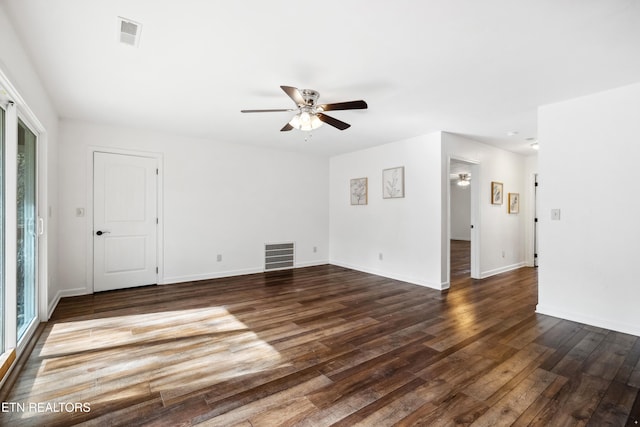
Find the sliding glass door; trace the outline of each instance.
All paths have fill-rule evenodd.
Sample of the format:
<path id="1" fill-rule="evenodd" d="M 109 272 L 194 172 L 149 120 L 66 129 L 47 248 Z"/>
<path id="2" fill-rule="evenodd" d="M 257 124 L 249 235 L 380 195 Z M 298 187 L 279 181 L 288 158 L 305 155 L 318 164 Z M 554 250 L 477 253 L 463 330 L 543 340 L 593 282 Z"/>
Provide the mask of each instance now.
<path id="1" fill-rule="evenodd" d="M 47 290 L 41 276 L 47 277 L 47 263 L 39 264 L 39 241 L 45 232 L 46 219 L 40 218 L 38 209 L 40 198 L 38 181 L 40 162 L 37 154 L 46 142 L 46 130 L 31 111 L 0 69 L 0 383 L 4 383 L 11 368 L 25 350 L 40 320 L 45 320 L 46 304 L 40 305 L 40 298 L 46 302 Z"/>
<path id="2" fill-rule="evenodd" d="M 17 169 L 17 233 L 16 286 L 17 308 L 17 332 L 18 342 L 36 317 L 37 251 L 37 220 L 36 161 L 36 135 L 20 120 L 18 124 Z"/>

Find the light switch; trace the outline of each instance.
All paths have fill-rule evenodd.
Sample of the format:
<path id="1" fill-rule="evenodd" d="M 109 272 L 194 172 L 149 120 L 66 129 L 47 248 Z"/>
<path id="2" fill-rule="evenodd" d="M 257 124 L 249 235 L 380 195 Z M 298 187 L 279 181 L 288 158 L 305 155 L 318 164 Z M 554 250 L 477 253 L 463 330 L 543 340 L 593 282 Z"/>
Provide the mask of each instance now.
<path id="1" fill-rule="evenodd" d="M 560 220 L 561 210 L 559 209 L 552 209 L 551 212 L 551 220 Z"/>

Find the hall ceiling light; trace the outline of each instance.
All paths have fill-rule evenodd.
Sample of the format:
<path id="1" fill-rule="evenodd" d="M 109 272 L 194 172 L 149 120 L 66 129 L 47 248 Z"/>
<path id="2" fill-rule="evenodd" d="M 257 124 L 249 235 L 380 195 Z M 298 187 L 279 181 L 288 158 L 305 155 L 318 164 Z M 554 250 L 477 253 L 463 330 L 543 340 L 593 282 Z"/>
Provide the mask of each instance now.
<path id="1" fill-rule="evenodd" d="M 465 187 L 470 185 L 470 174 L 462 173 L 460 174 L 459 175 L 459 179 L 457 183 L 458 186 Z"/>

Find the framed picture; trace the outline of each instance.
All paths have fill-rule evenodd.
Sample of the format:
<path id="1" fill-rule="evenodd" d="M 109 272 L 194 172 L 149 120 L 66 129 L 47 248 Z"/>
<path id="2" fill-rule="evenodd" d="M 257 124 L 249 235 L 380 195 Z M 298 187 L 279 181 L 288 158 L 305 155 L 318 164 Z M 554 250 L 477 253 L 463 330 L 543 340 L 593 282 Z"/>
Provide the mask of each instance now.
<path id="1" fill-rule="evenodd" d="M 382 178 L 383 184 L 383 198 L 404 198 L 404 167 L 402 166 L 383 170 Z"/>
<path id="2" fill-rule="evenodd" d="M 491 204 L 500 205 L 504 204 L 503 203 L 503 183 L 499 182 L 491 182 Z"/>
<path id="3" fill-rule="evenodd" d="M 518 214 L 519 212 L 519 193 L 508 193 L 508 213 L 511 214 Z"/>
<path id="4" fill-rule="evenodd" d="M 368 197 L 368 179 L 366 177 L 362 178 L 351 179 L 350 184 L 350 193 L 351 205 L 366 205 Z"/>

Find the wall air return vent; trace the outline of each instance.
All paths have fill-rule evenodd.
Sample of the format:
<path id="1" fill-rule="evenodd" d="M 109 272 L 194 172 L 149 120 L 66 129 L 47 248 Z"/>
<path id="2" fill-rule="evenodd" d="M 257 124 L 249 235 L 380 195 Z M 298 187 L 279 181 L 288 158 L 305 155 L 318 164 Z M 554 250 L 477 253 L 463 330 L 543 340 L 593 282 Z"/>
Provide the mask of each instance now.
<path id="1" fill-rule="evenodd" d="M 132 46 L 137 47 L 139 43 L 142 25 L 136 22 L 122 17 L 118 17 L 118 32 L 119 42 L 128 45 Z"/>
<path id="2" fill-rule="evenodd" d="M 265 244 L 265 271 L 270 271 L 288 269 L 292 269 L 294 265 L 295 246 L 293 242 L 288 243 Z"/>

